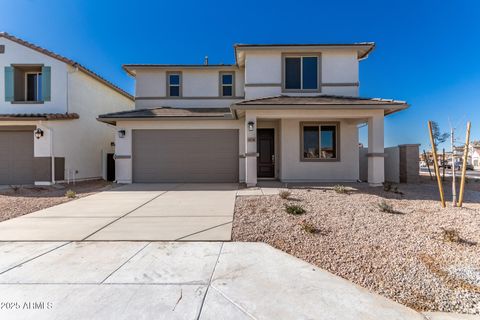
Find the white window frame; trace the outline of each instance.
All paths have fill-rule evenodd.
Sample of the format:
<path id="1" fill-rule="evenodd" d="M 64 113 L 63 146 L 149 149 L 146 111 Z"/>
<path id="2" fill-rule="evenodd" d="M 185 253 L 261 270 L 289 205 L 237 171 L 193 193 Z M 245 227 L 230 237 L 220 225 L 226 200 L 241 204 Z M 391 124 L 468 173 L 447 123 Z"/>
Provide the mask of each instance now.
<path id="1" fill-rule="evenodd" d="M 284 54 L 282 58 L 282 86 L 283 92 L 321 92 L 321 53 L 300 53 L 298 54 Z M 286 88 L 286 58 L 300 58 L 300 89 L 292 89 Z M 303 58 L 317 58 L 317 87 L 314 89 L 303 89 Z"/>
<path id="2" fill-rule="evenodd" d="M 219 89 L 220 89 L 219 96 L 222 97 L 232 97 L 232 99 L 235 95 L 235 72 L 231 72 L 227 71 L 228 72 L 220 72 L 219 79 L 220 84 Z M 225 75 L 231 75 L 232 77 L 232 83 L 230 84 L 224 84 L 223 81 L 223 76 Z M 223 92 L 223 88 L 229 86 L 232 88 L 231 93 L 233 94 L 229 95 L 224 95 Z"/>
<path id="3" fill-rule="evenodd" d="M 41 71 L 27 71 L 26 73 L 25 71 L 24 86 L 24 100 L 27 101 L 28 101 L 36 102 L 44 100 L 42 99 L 44 98 L 38 95 L 41 94 L 40 89 L 39 91 L 41 84 L 41 79 L 39 82 L 38 80 L 42 73 Z M 37 92 L 36 100 L 27 100 L 28 98 L 28 76 L 29 74 L 33 74 L 37 75 L 37 83 L 36 94 Z"/>
<path id="4" fill-rule="evenodd" d="M 167 72 L 167 95 L 168 97 L 177 98 L 182 97 L 182 83 L 183 79 L 182 74 L 181 72 L 177 72 L 173 71 L 171 72 Z M 179 89 L 179 95 L 177 96 L 172 96 L 170 93 L 170 88 L 172 87 L 178 87 Z M 178 75 L 179 77 L 179 84 L 171 84 L 170 81 L 170 77 L 174 75 Z"/>

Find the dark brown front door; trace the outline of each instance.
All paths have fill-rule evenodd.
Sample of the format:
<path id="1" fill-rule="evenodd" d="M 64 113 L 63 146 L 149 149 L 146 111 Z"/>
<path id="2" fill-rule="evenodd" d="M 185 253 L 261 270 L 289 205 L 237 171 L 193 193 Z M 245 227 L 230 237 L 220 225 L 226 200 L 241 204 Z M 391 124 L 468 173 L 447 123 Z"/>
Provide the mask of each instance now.
<path id="1" fill-rule="evenodd" d="M 114 181 L 115 179 L 115 163 L 114 154 L 112 153 L 108 153 L 107 156 L 107 181 Z"/>
<path id="2" fill-rule="evenodd" d="M 257 161 L 257 176 L 261 178 L 273 178 L 275 175 L 274 164 L 275 160 L 274 139 L 274 129 L 257 129 L 257 151 L 259 154 Z"/>

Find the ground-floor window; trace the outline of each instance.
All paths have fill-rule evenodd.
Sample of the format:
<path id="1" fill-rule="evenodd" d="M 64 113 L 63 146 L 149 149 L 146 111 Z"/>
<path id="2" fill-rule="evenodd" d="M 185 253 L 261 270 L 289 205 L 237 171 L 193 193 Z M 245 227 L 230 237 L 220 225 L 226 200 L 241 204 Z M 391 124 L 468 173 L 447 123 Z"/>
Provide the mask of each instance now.
<path id="1" fill-rule="evenodd" d="M 301 152 L 301 161 L 339 160 L 338 149 L 338 138 L 339 124 L 335 122 L 317 123 L 303 122 L 301 125 L 301 141 L 302 145 Z"/>

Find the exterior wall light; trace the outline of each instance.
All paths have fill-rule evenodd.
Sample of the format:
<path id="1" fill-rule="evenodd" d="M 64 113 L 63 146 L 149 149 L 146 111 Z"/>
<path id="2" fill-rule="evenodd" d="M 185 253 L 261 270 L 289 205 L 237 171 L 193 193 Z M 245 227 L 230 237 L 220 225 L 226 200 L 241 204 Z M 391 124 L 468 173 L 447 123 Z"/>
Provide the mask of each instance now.
<path id="1" fill-rule="evenodd" d="M 34 132 L 35 137 L 38 139 L 39 139 L 44 136 L 44 132 L 41 128 L 37 128 Z"/>
<path id="2" fill-rule="evenodd" d="M 254 131 L 254 124 L 256 124 L 252 121 L 249 121 L 248 124 L 248 130 L 250 131 Z"/>
<path id="3" fill-rule="evenodd" d="M 126 134 L 126 131 L 124 130 L 119 130 L 118 133 L 119 138 L 124 138 Z"/>

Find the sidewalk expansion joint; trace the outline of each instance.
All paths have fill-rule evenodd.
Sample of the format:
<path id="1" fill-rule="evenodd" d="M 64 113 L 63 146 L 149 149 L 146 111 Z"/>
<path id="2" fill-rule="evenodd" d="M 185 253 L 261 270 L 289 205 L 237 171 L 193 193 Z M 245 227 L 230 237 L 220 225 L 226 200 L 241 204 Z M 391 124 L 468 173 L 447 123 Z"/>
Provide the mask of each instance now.
<path id="1" fill-rule="evenodd" d="M 198 315 L 195 320 L 199 320 L 202 313 L 203 308 L 209 289 L 211 285 L 212 280 L 221 255 L 223 250 L 224 242 L 222 242 L 217 258 L 207 285 L 204 296 L 203 296 Z"/>

